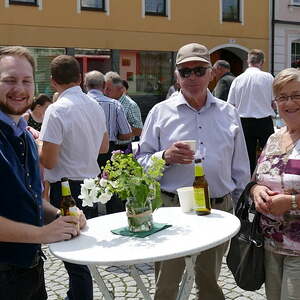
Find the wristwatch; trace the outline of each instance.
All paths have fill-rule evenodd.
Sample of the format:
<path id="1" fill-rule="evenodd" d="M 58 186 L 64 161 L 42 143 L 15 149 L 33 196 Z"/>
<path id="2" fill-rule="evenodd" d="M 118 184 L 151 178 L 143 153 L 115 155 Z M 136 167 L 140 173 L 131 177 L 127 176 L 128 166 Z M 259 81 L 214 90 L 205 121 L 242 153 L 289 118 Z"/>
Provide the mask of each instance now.
<path id="1" fill-rule="evenodd" d="M 298 209 L 298 205 L 296 199 L 296 195 L 291 195 L 291 209 L 294 210 Z"/>

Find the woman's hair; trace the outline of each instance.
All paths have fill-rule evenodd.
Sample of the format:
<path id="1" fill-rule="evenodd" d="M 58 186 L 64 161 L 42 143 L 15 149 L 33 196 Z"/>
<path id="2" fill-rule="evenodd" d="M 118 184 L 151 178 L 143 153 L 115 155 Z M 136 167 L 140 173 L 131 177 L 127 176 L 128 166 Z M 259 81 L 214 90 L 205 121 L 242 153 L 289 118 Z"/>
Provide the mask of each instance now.
<path id="1" fill-rule="evenodd" d="M 297 81 L 300 82 L 300 71 L 294 68 L 288 68 L 283 70 L 279 73 L 276 76 L 273 83 L 273 91 L 275 96 L 279 94 L 283 87 L 287 84 L 293 81 Z"/>
<path id="2" fill-rule="evenodd" d="M 37 105 L 43 106 L 46 102 L 52 103 L 52 100 L 45 94 L 40 94 L 36 97 L 35 97 L 33 102 L 31 106 L 31 111 L 33 111 Z"/>

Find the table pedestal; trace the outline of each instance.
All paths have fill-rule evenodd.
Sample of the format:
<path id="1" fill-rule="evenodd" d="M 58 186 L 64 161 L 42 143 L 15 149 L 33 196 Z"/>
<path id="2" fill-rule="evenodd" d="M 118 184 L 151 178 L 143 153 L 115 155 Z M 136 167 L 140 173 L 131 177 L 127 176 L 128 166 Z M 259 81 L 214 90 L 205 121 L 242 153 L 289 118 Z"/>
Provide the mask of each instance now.
<path id="1" fill-rule="evenodd" d="M 178 294 L 176 300 L 185 300 L 189 299 L 193 285 L 194 281 L 194 267 L 197 255 L 189 256 L 184 257 L 186 266 L 180 286 Z M 105 300 L 113 300 L 114 298 L 110 291 L 109 291 L 96 266 L 94 265 L 87 265 L 100 290 Z M 136 265 L 129 265 L 130 275 L 135 281 L 137 285 L 137 287 L 141 292 L 145 300 L 150 300 L 152 299 L 150 294 L 140 276 L 135 266 Z"/>

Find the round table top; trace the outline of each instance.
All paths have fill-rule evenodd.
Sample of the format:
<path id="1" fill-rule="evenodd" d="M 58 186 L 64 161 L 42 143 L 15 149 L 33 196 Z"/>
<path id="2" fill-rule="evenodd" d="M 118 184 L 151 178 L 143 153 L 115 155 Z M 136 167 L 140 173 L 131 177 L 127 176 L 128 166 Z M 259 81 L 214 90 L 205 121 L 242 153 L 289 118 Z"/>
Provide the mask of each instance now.
<path id="1" fill-rule="evenodd" d="M 195 254 L 214 247 L 228 240 L 238 232 L 240 227 L 240 222 L 237 217 L 222 211 L 213 209 L 210 215 L 202 216 L 198 216 L 194 213 L 183 213 L 179 207 L 158 208 L 154 213 L 153 218 L 154 222 L 171 224 L 173 226 L 144 238 L 128 237 L 114 234 L 110 231 L 127 225 L 127 218 L 125 212 L 102 216 L 88 220 L 87 225 L 80 235 L 71 240 L 54 243 L 49 245 L 50 251 L 57 257 L 65 261 L 80 264 L 115 265 L 115 266 L 154 262 Z"/>

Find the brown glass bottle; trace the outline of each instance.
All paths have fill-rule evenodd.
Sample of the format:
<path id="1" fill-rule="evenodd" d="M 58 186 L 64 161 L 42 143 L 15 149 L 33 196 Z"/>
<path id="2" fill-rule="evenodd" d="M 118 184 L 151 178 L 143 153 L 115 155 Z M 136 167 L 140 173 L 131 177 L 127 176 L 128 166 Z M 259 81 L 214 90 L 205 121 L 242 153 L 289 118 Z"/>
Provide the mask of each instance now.
<path id="1" fill-rule="evenodd" d="M 211 213 L 211 207 L 208 184 L 206 180 L 203 167 L 201 163 L 201 159 L 196 158 L 195 161 L 195 178 L 193 184 L 194 191 L 195 207 L 194 209 L 197 215 L 206 215 Z"/>
<path id="2" fill-rule="evenodd" d="M 78 210 L 76 206 L 76 203 L 74 199 L 71 194 L 68 178 L 62 178 L 61 181 L 61 187 L 62 195 L 60 205 L 61 214 L 64 216 L 68 216 L 70 215 L 74 216 L 78 215 Z"/>

